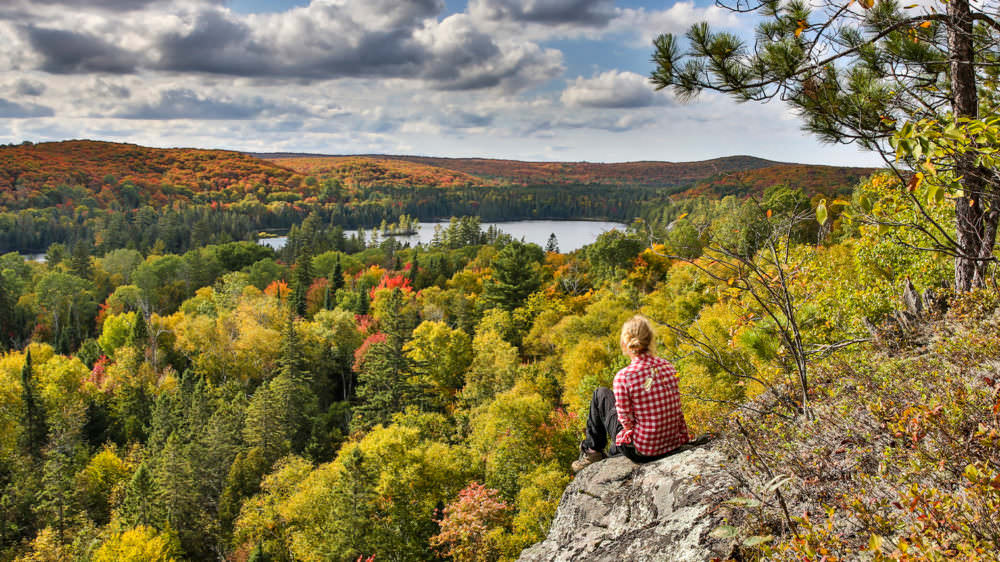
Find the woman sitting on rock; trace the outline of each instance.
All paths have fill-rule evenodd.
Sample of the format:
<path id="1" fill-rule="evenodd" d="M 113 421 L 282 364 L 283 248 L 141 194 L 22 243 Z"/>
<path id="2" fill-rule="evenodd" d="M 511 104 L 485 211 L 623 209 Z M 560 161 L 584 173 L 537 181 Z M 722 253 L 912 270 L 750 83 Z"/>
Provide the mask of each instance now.
<path id="1" fill-rule="evenodd" d="M 606 457 L 604 451 L 610 434 L 613 441 L 606 455 L 613 456 L 623 454 L 634 462 L 641 463 L 658 460 L 689 441 L 688 431 L 682 412 L 676 371 L 670 362 L 654 355 L 652 349 L 654 334 L 650 321 L 638 314 L 623 324 L 620 339 L 621 350 L 631 359 L 631 363 L 616 374 L 613 383 L 613 391 L 605 387 L 598 387 L 593 394 L 586 429 L 586 437 L 581 444 L 581 456 L 572 466 L 574 473 Z"/>

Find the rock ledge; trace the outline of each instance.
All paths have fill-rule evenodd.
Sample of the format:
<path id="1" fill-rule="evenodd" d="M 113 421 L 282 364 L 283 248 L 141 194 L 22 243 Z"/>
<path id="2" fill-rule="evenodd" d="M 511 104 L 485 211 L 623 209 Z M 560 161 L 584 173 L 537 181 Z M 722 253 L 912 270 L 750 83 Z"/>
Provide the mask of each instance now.
<path id="1" fill-rule="evenodd" d="M 594 464 L 581 471 L 565 491 L 547 538 L 522 552 L 519 562 L 578 561 L 610 561 L 681 562 L 727 558 L 731 542 L 710 538 L 709 533 L 721 523 L 725 510 L 718 509 L 719 503 L 729 496 L 736 483 L 722 466 L 725 460 L 721 454 L 706 447 L 685 450 L 653 463 L 638 465 L 624 457 L 611 458 Z"/>

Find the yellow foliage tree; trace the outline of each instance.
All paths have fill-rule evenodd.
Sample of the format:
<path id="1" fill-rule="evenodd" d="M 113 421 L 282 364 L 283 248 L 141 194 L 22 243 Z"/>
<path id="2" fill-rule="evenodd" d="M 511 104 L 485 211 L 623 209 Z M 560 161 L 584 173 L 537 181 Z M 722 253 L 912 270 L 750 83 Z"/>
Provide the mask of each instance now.
<path id="1" fill-rule="evenodd" d="M 180 557 L 180 546 L 178 540 L 169 533 L 157 531 L 151 527 L 139 526 L 111 536 L 99 547 L 92 557 L 92 562 L 176 562 Z"/>

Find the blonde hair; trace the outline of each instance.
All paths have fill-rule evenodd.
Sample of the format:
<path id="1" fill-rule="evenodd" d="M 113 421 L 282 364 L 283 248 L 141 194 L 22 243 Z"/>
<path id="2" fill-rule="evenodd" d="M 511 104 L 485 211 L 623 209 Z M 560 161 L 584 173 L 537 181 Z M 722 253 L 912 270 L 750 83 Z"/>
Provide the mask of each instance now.
<path id="1" fill-rule="evenodd" d="M 622 347 L 636 354 L 648 352 L 652 349 L 654 342 L 654 333 L 652 325 L 648 319 L 640 315 L 636 315 L 626 321 L 622 327 L 620 339 Z"/>

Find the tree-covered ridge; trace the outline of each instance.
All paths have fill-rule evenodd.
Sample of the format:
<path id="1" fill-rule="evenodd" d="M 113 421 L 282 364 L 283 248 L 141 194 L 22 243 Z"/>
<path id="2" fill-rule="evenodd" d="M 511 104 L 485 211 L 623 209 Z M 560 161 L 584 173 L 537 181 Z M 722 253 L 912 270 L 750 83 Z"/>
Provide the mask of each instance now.
<path id="1" fill-rule="evenodd" d="M 772 174 L 782 174 L 787 166 L 796 166 L 749 156 L 733 156 L 695 162 L 652 162 L 646 161 L 618 163 L 565 162 L 530 162 L 506 160 L 467 158 L 441 158 L 410 156 L 377 156 L 380 158 L 416 162 L 459 171 L 480 177 L 494 179 L 517 185 L 589 184 L 656 187 L 674 187 L 689 186 L 701 181 L 734 173 L 773 168 Z M 831 180 L 839 187 L 850 187 L 861 176 L 869 174 L 872 170 L 833 168 L 837 173 L 828 173 L 827 181 Z"/>
<path id="2" fill-rule="evenodd" d="M 827 197 L 842 196 L 849 195 L 857 183 L 876 170 L 868 169 L 833 166 L 790 164 L 780 164 L 751 170 L 720 174 L 698 181 L 694 187 L 681 192 L 680 197 L 723 197 L 729 195 L 761 195 L 769 187 L 776 185 L 787 185 L 799 188 L 811 196 L 821 195 Z"/>
<path id="3" fill-rule="evenodd" d="M 759 195 L 768 186 L 783 183 L 802 187 L 811 193 L 846 192 L 861 178 L 872 173 L 874 169 L 781 163 L 749 156 L 732 156 L 696 162 L 655 162 L 649 161 L 617 163 L 566 162 L 533 162 L 479 158 L 449 158 L 397 155 L 366 155 L 359 157 L 307 155 L 274 153 L 258 155 L 293 169 L 304 171 L 301 167 L 324 169 L 326 163 L 338 163 L 364 157 L 372 170 L 393 169 L 400 162 L 412 163 L 479 178 L 474 184 L 530 186 L 583 185 L 632 186 L 669 188 L 675 193 L 692 187 L 691 196 L 719 196 L 731 193 L 730 186 L 744 175 Z"/>
<path id="4" fill-rule="evenodd" d="M 733 184 L 748 183 L 759 193 L 766 186 L 782 183 L 821 193 L 845 190 L 871 169 L 785 164 L 744 156 L 685 163 L 658 162 L 602 163 L 528 162 L 480 159 L 456 159 L 398 156 L 304 157 L 263 159 L 239 152 L 193 149 L 159 149 L 133 145 L 81 140 L 0 147 L 0 206 L 9 210 L 83 204 L 93 208 L 133 208 L 146 204 L 158 207 L 177 202 L 237 202 L 251 194 L 260 200 L 330 201 L 316 179 L 335 180 L 349 192 L 359 189 L 393 189 L 427 187 L 461 188 L 506 186 L 603 185 L 671 188 L 674 193 L 690 188 L 690 195 L 724 195 L 732 192 Z"/>
<path id="5" fill-rule="evenodd" d="M 497 183 L 469 174 L 440 167 L 392 159 L 356 156 L 335 157 L 321 157 L 280 158 L 269 160 L 280 166 L 297 171 L 302 174 L 324 178 L 336 178 L 347 186 L 377 187 L 382 186 L 405 187 L 428 186 L 445 187 L 469 187 L 485 185 L 493 185 Z"/>
<path id="6" fill-rule="evenodd" d="M 252 192 L 298 191 L 304 178 L 292 171 L 238 152 L 194 149 L 161 149 L 125 144 L 81 140 L 62 142 L 0 146 L 0 205 L 9 209 L 42 208 L 57 205 L 87 204 L 96 208 L 106 208 L 114 206 L 135 207 L 141 202 L 159 207 L 176 201 L 187 202 L 201 198 L 225 201 Z"/>

